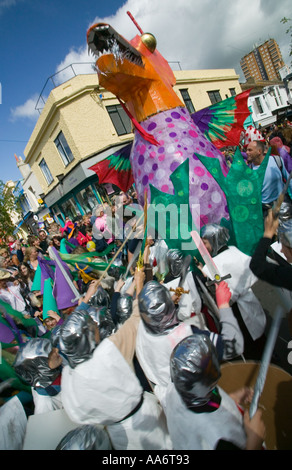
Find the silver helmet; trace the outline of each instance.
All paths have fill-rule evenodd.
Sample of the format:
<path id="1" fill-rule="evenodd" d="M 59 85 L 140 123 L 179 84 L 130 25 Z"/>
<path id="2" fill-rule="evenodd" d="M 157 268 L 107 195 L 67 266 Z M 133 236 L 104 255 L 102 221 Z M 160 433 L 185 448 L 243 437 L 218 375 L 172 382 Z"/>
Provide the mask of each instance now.
<path id="1" fill-rule="evenodd" d="M 60 374 L 60 368 L 50 369 L 48 362 L 48 358 L 53 346 L 50 340 L 46 338 L 33 338 L 20 347 L 16 355 L 13 366 L 16 372 L 22 379 L 33 387 L 40 387 L 45 388 L 51 385 Z"/>
<path id="2" fill-rule="evenodd" d="M 140 315 L 145 327 L 150 333 L 157 334 L 163 334 L 167 333 L 167 330 L 171 328 L 179 322 L 177 318 L 176 308 L 169 291 L 165 286 L 155 281 L 149 281 L 144 286 L 139 295 L 138 300 Z"/>
<path id="3" fill-rule="evenodd" d="M 86 425 L 80 426 L 72 430 L 65 435 L 57 446 L 55 450 L 112 450 L 112 447 L 109 436 L 106 430 L 103 426 L 97 424 L 95 425 Z"/>
<path id="4" fill-rule="evenodd" d="M 181 274 L 183 266 L 184 260 L 184 256 L 182 252 L 180 250 L 176 249 L 170 249 L 167 253 L 166 257 L 167 259 L 169 271 L 171 275 L 175 278 L 179 277 Z"/>
<path id="5" fill-rule="evenodd" d="M 292 248 L 292 218 L 286 220 L 281 222 L 278 227 L 278 236 L 279 242 L 286 246 L 290 248 Z"/>
<path id="6" fill-rule="evenodd" d="M 69 363 L 70 367 L 74 368 L 79 364 L 90 358 L 97 345 L 96 334 L 97 324 L 88 313 L 86 310 L 74 310 L 61 326 L 59 332 L 59 337 L 58 346 L 61 353 L 65 355 Z"/>
<path id="7" fill-rule="evenodd" d="M 227 245 L 227 243 L 230 237 L 228 229 L 219 225 L 214 223 L 204 225 L 201 229 L 200 235 L 202 239 L 207 239 L 209 242 L 212 248 L 211 256 L 213 257 L 217 255 L 220 249 Z"/>
<path id="8" fill-rule="evenodd" d="M 171 378 L 176 389 L 185 403 L 188 407 L 204 405 L 209 401 L 211 394 L 221 376 L 219 358 L 215 347 L 206 334 L 195 334 L 185 338 L 176 345 L 171 355 L 170 362 Z"/>

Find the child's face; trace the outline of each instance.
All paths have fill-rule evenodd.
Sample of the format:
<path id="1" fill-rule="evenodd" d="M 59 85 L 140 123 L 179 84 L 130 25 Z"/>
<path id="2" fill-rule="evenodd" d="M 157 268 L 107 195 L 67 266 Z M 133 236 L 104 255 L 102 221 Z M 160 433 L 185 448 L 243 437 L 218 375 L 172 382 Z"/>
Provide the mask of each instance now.
<path id="1" fill-rule="evenodd" d="M 53 329 L 56 325 L 57 324 L 57 320 L 51 317 L 47 317 L 44 321 L 45 324 L 48 330 L 49 330 Z"/>
<path id="2" fill-rule="evenodd" d="M 20 270 L 23 275 L 27 275 L 28 274 L 28 270 L 27 266 L 23 265 L 21 265 L 20 268 Z"/>
<path id="3" fill-rule="evenodd" d="M 202 240 L 206 248 L 211 255 L 212 252 L 212 247 L 209 241 L 209 240 L 202 238 Z"/>

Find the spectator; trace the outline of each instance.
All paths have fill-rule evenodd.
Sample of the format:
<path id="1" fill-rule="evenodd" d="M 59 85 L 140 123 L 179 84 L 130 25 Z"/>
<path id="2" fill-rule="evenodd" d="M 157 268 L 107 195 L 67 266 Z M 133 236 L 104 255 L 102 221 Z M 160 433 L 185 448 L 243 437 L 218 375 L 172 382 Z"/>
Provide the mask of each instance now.
<path id="1" fill-rule="evenodd" d="M 39 253 L 36 247 L 35 246 L 31 246 L 26 248 L 25 256 L 24 258 L 24 262 L 28 264 L 32 269 L 36 270 L 38 266 L 38 255 Z"/>
<path id="2" fill-rule="evenodd" d="M 47 254 L 48 247 L 49 245 L 48 240 L 48 236 L 47 232 L 43 229 L 42 229 L 40 230 L 39 231 L 39 237 L 38 237 L 40 241 L 39 245 L 41 249 L 43 254 Z"/>
<path id="3" fill-rule="evenodd" d="M 283 164 L 282 174 L 274 158 L 270 155 L 264 177 L 262 192 L 262 200 L 264 217 L 265 215 L 266 217 L 268 209 L 270 209 L 283 190 L 284 186 L 283 176 L 287 182 L 289 176 L 286 169 Z M 251 165 L 251 167 L 255 172 L 260 167 L 265 157 L 265 143 L 260 141 L 253 141 L 248 144 L 246 152 L 247 154 L 247 163 Z M 292 192 L 292 179 L 289 188 Z"/>

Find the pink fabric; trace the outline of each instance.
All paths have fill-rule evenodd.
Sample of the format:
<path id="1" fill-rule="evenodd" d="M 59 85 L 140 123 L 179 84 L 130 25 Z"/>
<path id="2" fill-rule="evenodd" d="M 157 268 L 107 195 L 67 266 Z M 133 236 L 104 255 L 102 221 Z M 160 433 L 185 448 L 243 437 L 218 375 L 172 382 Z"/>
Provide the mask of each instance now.
<path id="1" fill-rule="evenodd" d="M 269 141 L 270 145 L 276 145 L 276 146 L 281 148 L 282 146 L 283 148 L 283 143 L 280 137 L 275 137 L 273 138 Z"/>
<path id="2" fill-rule="evenodd" d="M 113 234 L 110 231 L 106 223 L 106 220 L 107 216 L 105 213 L 103 216 L 99 217 L 96 218 L 95 222 L 94 222 L 97 229 L 102 233 L 104 233 L 105 239 L 107 243 L 108 244 L 112 243 L 114 240 Z"/>

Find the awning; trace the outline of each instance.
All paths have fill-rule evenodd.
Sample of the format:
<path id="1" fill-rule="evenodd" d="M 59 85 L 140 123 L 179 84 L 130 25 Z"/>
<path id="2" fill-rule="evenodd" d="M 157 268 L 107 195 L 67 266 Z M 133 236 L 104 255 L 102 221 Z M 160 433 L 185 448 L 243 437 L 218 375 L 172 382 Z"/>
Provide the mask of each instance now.
<path id="1" fill-rule="evenodd" d="M 20 227 L 24 222 L 24 220 L 21 220 L 19 224 L 18 224 L 13 232 L 13 236 L 14 235 L 19 231 Z"/>

